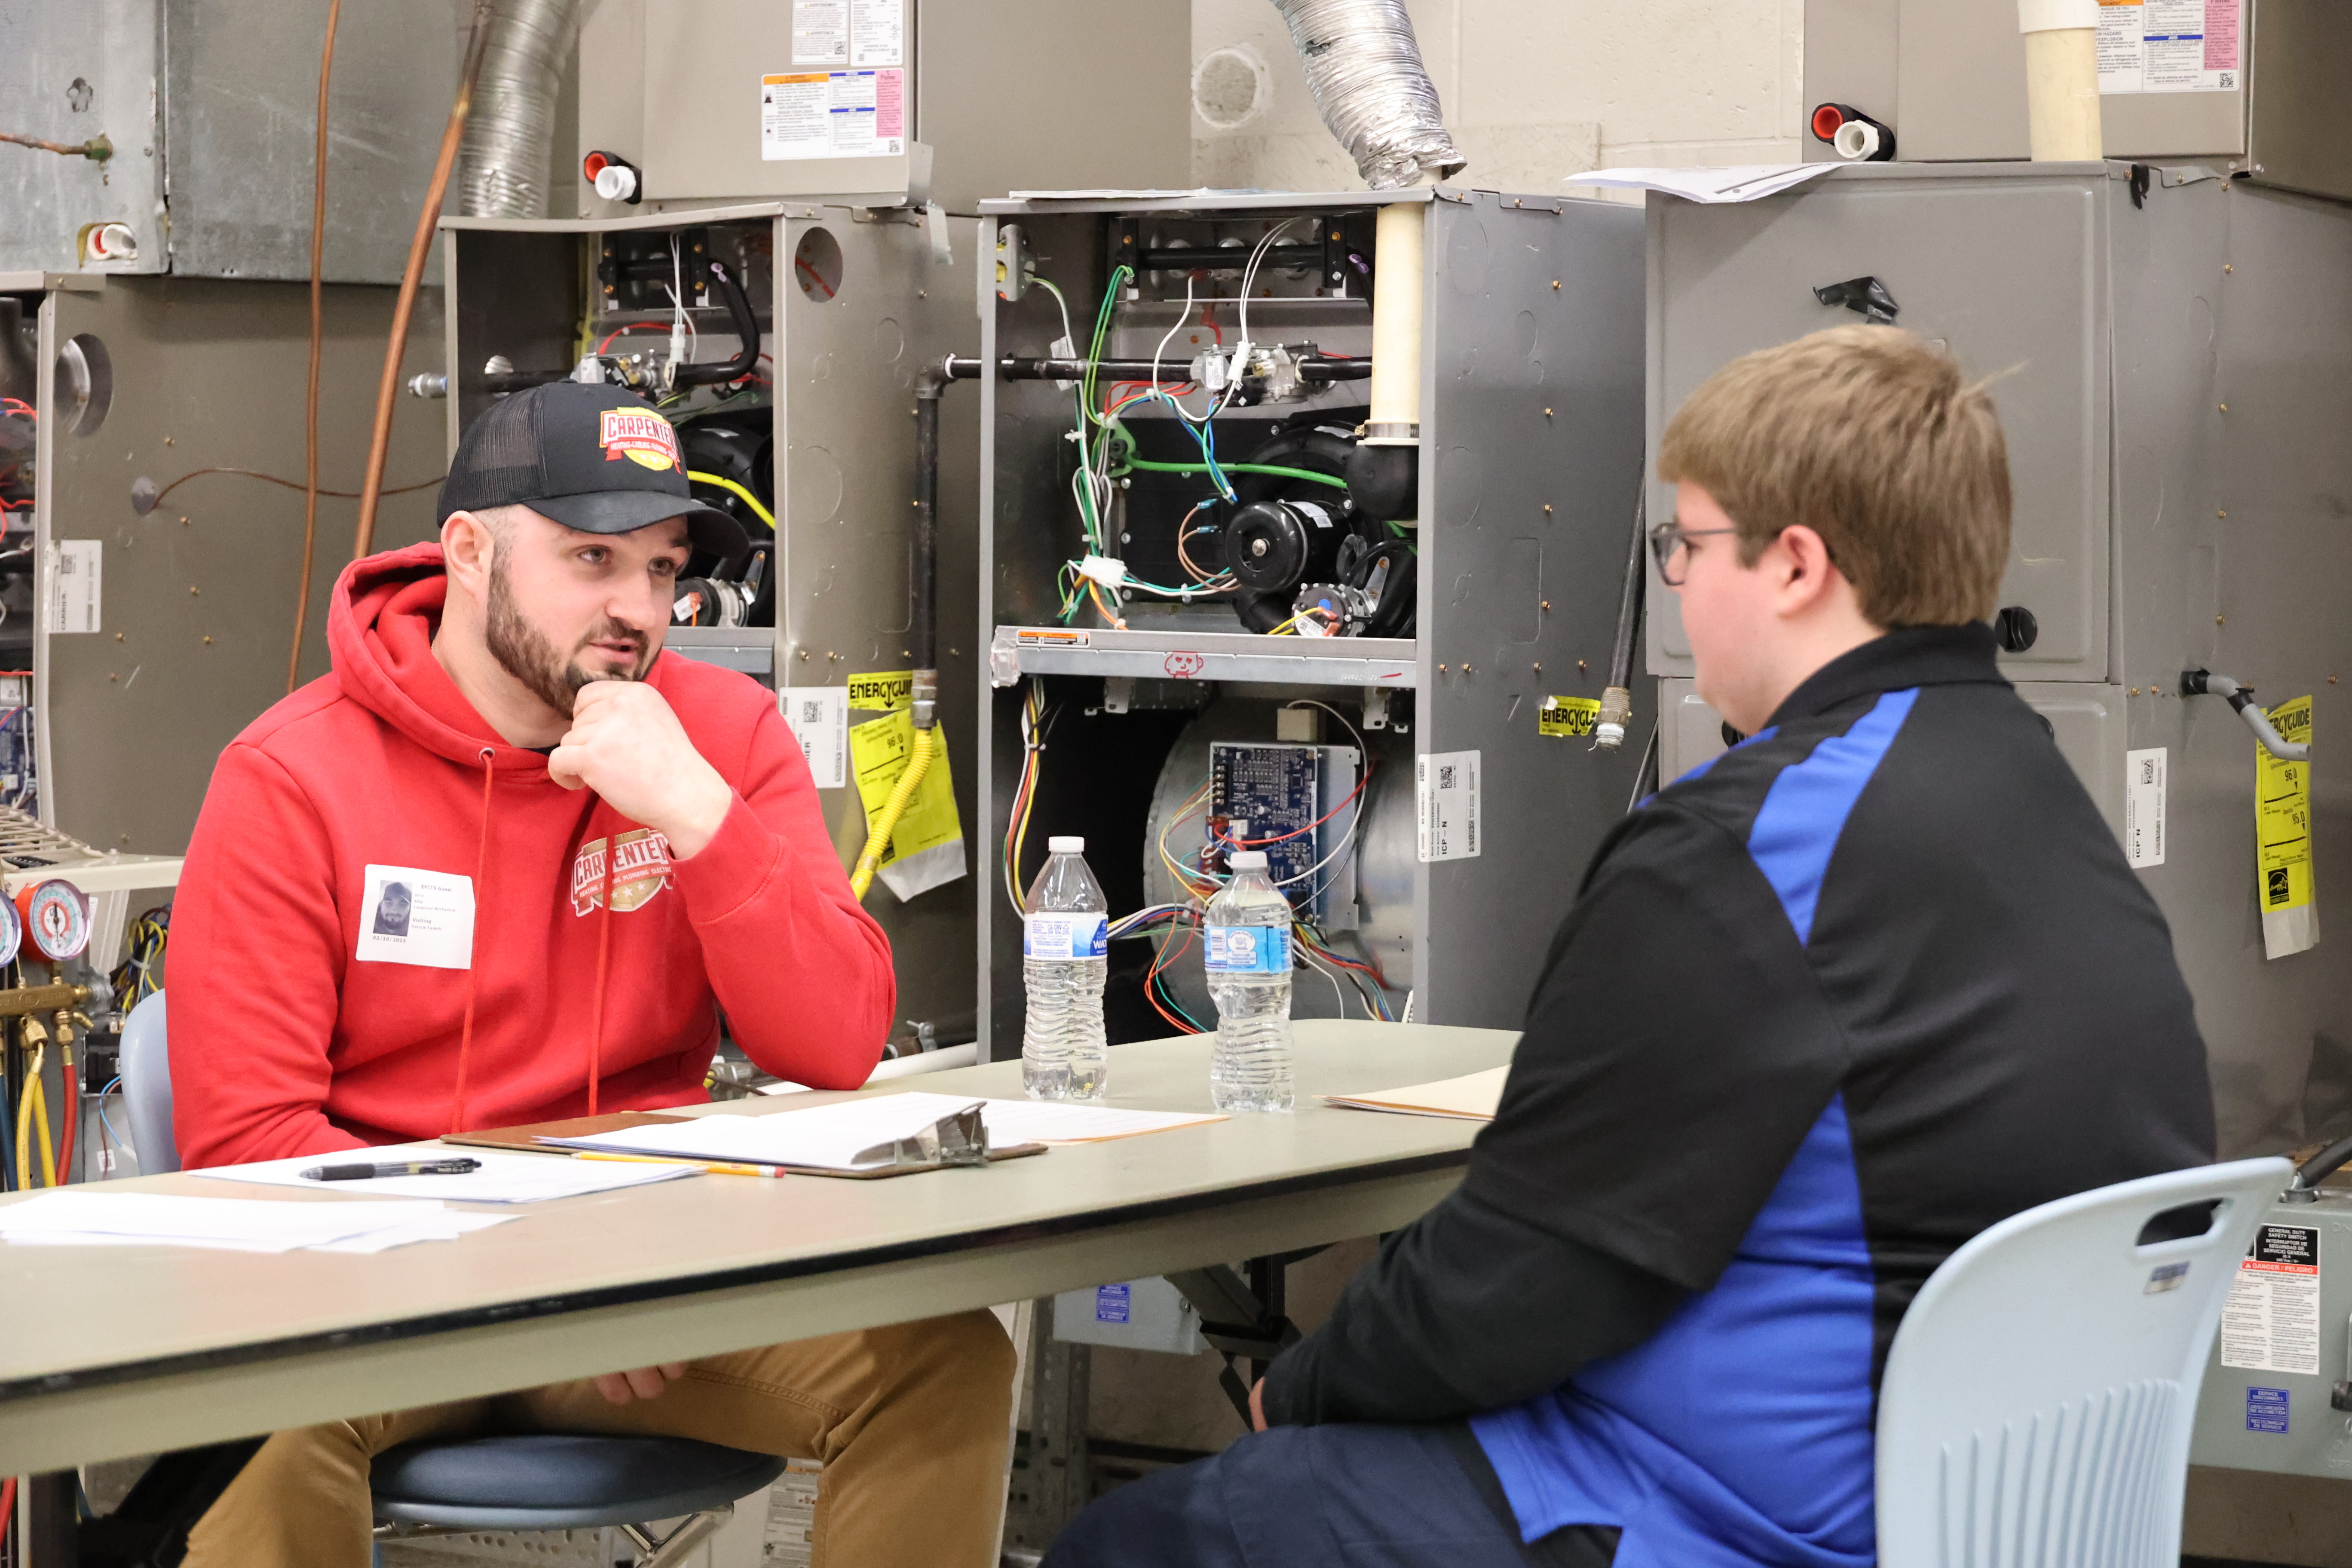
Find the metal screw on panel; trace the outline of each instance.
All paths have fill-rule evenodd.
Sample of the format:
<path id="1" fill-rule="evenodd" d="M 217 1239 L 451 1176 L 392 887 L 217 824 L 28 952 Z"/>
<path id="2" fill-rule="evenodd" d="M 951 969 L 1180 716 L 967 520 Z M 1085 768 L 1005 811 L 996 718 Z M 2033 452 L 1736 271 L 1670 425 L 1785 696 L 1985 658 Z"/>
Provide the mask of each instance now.
<path id="1" fill-rule="evenodd" d="M 1438 667 L 1439 671 L 1442 675 L 1447 672 L 1447 666 L 1444 664 L 1441 663 Z"/>
<path id="2" fill-rule="evenodd" d="M 1543 411 L 1545 417 L 1549 418 L 1553 417 L 1554 410 L 1549 407 L 1546 407 Z"/>
<path id="3" fill-rule="evenodd" d="M 190 519 L 186 516 L 183 516 L 179 518 L 180 523 L 184 526 L 189 524 Z"/>
<path id="4" fill-rule="evenodd" d="M 919 289 L 918 294 L 919 299 L 928 299 L 928 291 L 925 289 Z"/>
<path id="5" fill-rule="evenodd" d="M 212 637 L 208 635 L 203 637 L 203 643 L 207 646 L 210 646 L 214 640 Z"/>
<path id="6" fill-rule="evenodd" d="M 2217 518 L 2225 520 L 2228 516 L 2226 510 L 2217 510 Z"/>
<path id="7" fill-rule="evenodd" d="M 2220 412 L 2225 414 L 2229 411 L 2226 403 L 2218 405 Z"/>
<path id="8" fill-rule="evenodd" d="M 116 637 L 118 643 L 125 641 L 125 635 L 121 632 L 117 632 Z"/>
<path id="9" fill-rule="evenodd" d="M 2140 695 L 2140 689 L 2136 686 L 2129 689 L 2129 695 L 2136 697 Z"/>
<path id="10" fill-rule="evenodd" d="M 175 445 L 174 437 L 167 435 L 164 438 L 164 444 L 168 447 L 172 447 Z"/>
<path id="11" fill-rule="evenodd" d="M 1250 552 L 1253 557 L 1262 557 L 1267 552 L 1268 542 L 1263 538 L 1258 538 L 1251 542 Z"/>
<path id="12" fill-rule="evenodd" d="M 1469 663 L 1465 663 L 1463 667 L 1465 674 L 1473 673 L 1473 668 Z"/>
<path id="13" fill-rule="evenodd" d="M 200 596 L 200 588 L 192 584 L 189 590 L 192 596 Z"/>
<path id="14" fill-rule="evenodd" d="M 2224 268 L 2225 274 L 2232 273 L 2234 269 L 2232 264 L 2225 263 Z"/>
<path id="15" fill-rule="evenodd" d="M 1580 672 L 1584 672 L 1587 668 L 1587 661 L 1580 659 L 1578 662 L 1578 668 Z"/>
<path id="16" fill-rule="evenodd" d="M 798 658 L 802 661 L 805 662 L 809 658 L 810 654 L 808 649 L 803 648 L 798 651 Z"/>
<path id="17" fill-rule="evenodd" d="M 1549 601 L 1547 599 L 1540 601 L 1540 608 L 1545 611 L 1549 611 L 1551 607 Z"/>
<path id="18" fill-rule="evenodd" d="M 1553 290 L 1557 291 L 1560 289 L 1561 284 L 1559 279 L 1553 279 L 1550 286 Z"/>
<path id="19" fill-rule="evenodd" d="M 1542 669 L 1542 666 L 1540 662 L 1532 663 L 1532 671 L 1539 674 Z"/>
<path id="20" fill-rule="evenodd" d="M 2215 618 L 2215 625 L 2220 626 L 2226 625 L 2226 617 L 2218 615 Z"/>
<path id="21" fill-rule="evenodd" d="M 119 680 L 119 675 L 115 672 L 110 672 L 109 679 L 110 683 Z"/>
<path id="22" fill-rule="evenodd" d="M 1545 515 L 1549 516 L 1554 514 L 1554 508 L 1552 504 L 1549 503 L 1545 503 L 1542 509 Z"/>

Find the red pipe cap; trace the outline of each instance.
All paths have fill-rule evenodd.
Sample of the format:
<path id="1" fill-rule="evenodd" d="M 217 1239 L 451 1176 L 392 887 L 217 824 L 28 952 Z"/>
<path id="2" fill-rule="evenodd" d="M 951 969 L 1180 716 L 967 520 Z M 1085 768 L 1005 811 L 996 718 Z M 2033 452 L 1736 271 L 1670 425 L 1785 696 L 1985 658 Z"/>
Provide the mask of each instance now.
<path id="1" fill-rule="evenodd" d="M 1847 118 L 1846 114 L 1839 105 L 1825 102 L 1820 105 L 1811 112 L 1811 132 L 1818 139 L 1825 142 L 1832 141 Z"/>

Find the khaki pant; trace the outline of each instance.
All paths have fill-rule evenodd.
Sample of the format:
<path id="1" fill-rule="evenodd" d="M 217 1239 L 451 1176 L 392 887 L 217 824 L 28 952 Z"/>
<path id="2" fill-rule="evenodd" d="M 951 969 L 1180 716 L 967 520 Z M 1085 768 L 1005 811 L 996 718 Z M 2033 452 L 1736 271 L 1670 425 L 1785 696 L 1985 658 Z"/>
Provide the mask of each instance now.
<path id="1" fill-rule="evenodd" d="M 490 1432 L 646 1433 L 694 1438 L 753 1451 L 824 1461 L 814 1516 L 814 1563 L 831 1568 L 993 1568 L 1005 1486 L 1013 1352 L 995 1316 L 982 1310 L 698 1360 L 656 1398 L 610 1405 L 589 1380 L 275 1433 L 193 1531 L 184 1568 L 367 1568 L 371 1552 L 370 1466 L 373 1456 L 406 1442 Z"/>

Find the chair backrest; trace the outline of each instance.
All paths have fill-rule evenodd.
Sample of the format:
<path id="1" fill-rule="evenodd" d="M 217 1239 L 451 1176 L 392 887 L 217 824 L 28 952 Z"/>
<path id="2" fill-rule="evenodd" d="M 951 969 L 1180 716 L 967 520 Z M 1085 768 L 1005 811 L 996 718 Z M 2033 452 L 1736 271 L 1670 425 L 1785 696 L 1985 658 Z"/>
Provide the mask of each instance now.
<path id="1" fill-rule="evenodd" d="M 2011 1217 L 1964 1244 L 1928 1279 L 1899 1327 L 1881 1384 L 1875 1462 L 1879 1563 L 1897 1568 L 2177 1568 L 2191 1420 L 2226 1295 L 2260 1221 L 2294 1171 L 2290 1162 L 2272 1157 L 2176 1172 L 2073 1195 Z M 2142 1229 L 2159 1213 L 2208 1202 L 2215 1205 L 2204 1234 L 2141 1245 Z"/>
<path id="2" fill-rule="evenodd" d="M 124 1023 L 119 1046 L 122 1099 L 131 1121 L 132 1148 L 141 1174 L 166 1173 L 180 1170 L 173 1123 L 173 1107 L 167 1040 L 164 994 L 160 990 L 136 1005 Z"/>

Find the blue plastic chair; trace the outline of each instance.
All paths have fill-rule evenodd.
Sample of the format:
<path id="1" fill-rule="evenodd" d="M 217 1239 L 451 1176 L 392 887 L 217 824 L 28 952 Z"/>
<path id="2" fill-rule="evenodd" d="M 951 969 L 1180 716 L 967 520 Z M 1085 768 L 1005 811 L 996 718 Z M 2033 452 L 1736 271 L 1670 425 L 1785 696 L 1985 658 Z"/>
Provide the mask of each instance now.
<path id="1" fill-rule="evenodd" d="M 404 1445 L 377 1457 L 371 1469 L 373 1504 L 379 1539 L 492 1531 L 543 1531 L 617 1527 L 639 1549 L 639 1568 L 672 1568 L 729 1519 L 736 1500 L 768 1488 L 786 1468 L 782 1458 L 682 1438 L 606 1435 L 529 1434 L 488 1436 Z M 133 1150 L 142 1174 L 178 1171 L 163 994 L 158 992 L 135 1006 L 121 1030 L 120 1068 Z M 653 1537 L 646 1523 L 665 1520 L 682 1521 L 663 1537 Z"/>
<path id="2" fill-rule="evenodd" d="M 2170 1173 L 2060 1199 L 1994 1225 L 1960 1247 L 1929 1278 L 1898 1329 L 1881 1384 L 1875 1459 L 1879 1563 L 1885 1568 L 2177 1568 L 2192 1416 L 2225 1299 L 2259 1223 L 2294 1170 L 2288 1161 L 2273 1157 Z M 2199 1236 L 2142 1243 L 2155 1216 L 2193 1205 L 2212 1207 L 2208 1227 Z"/>

